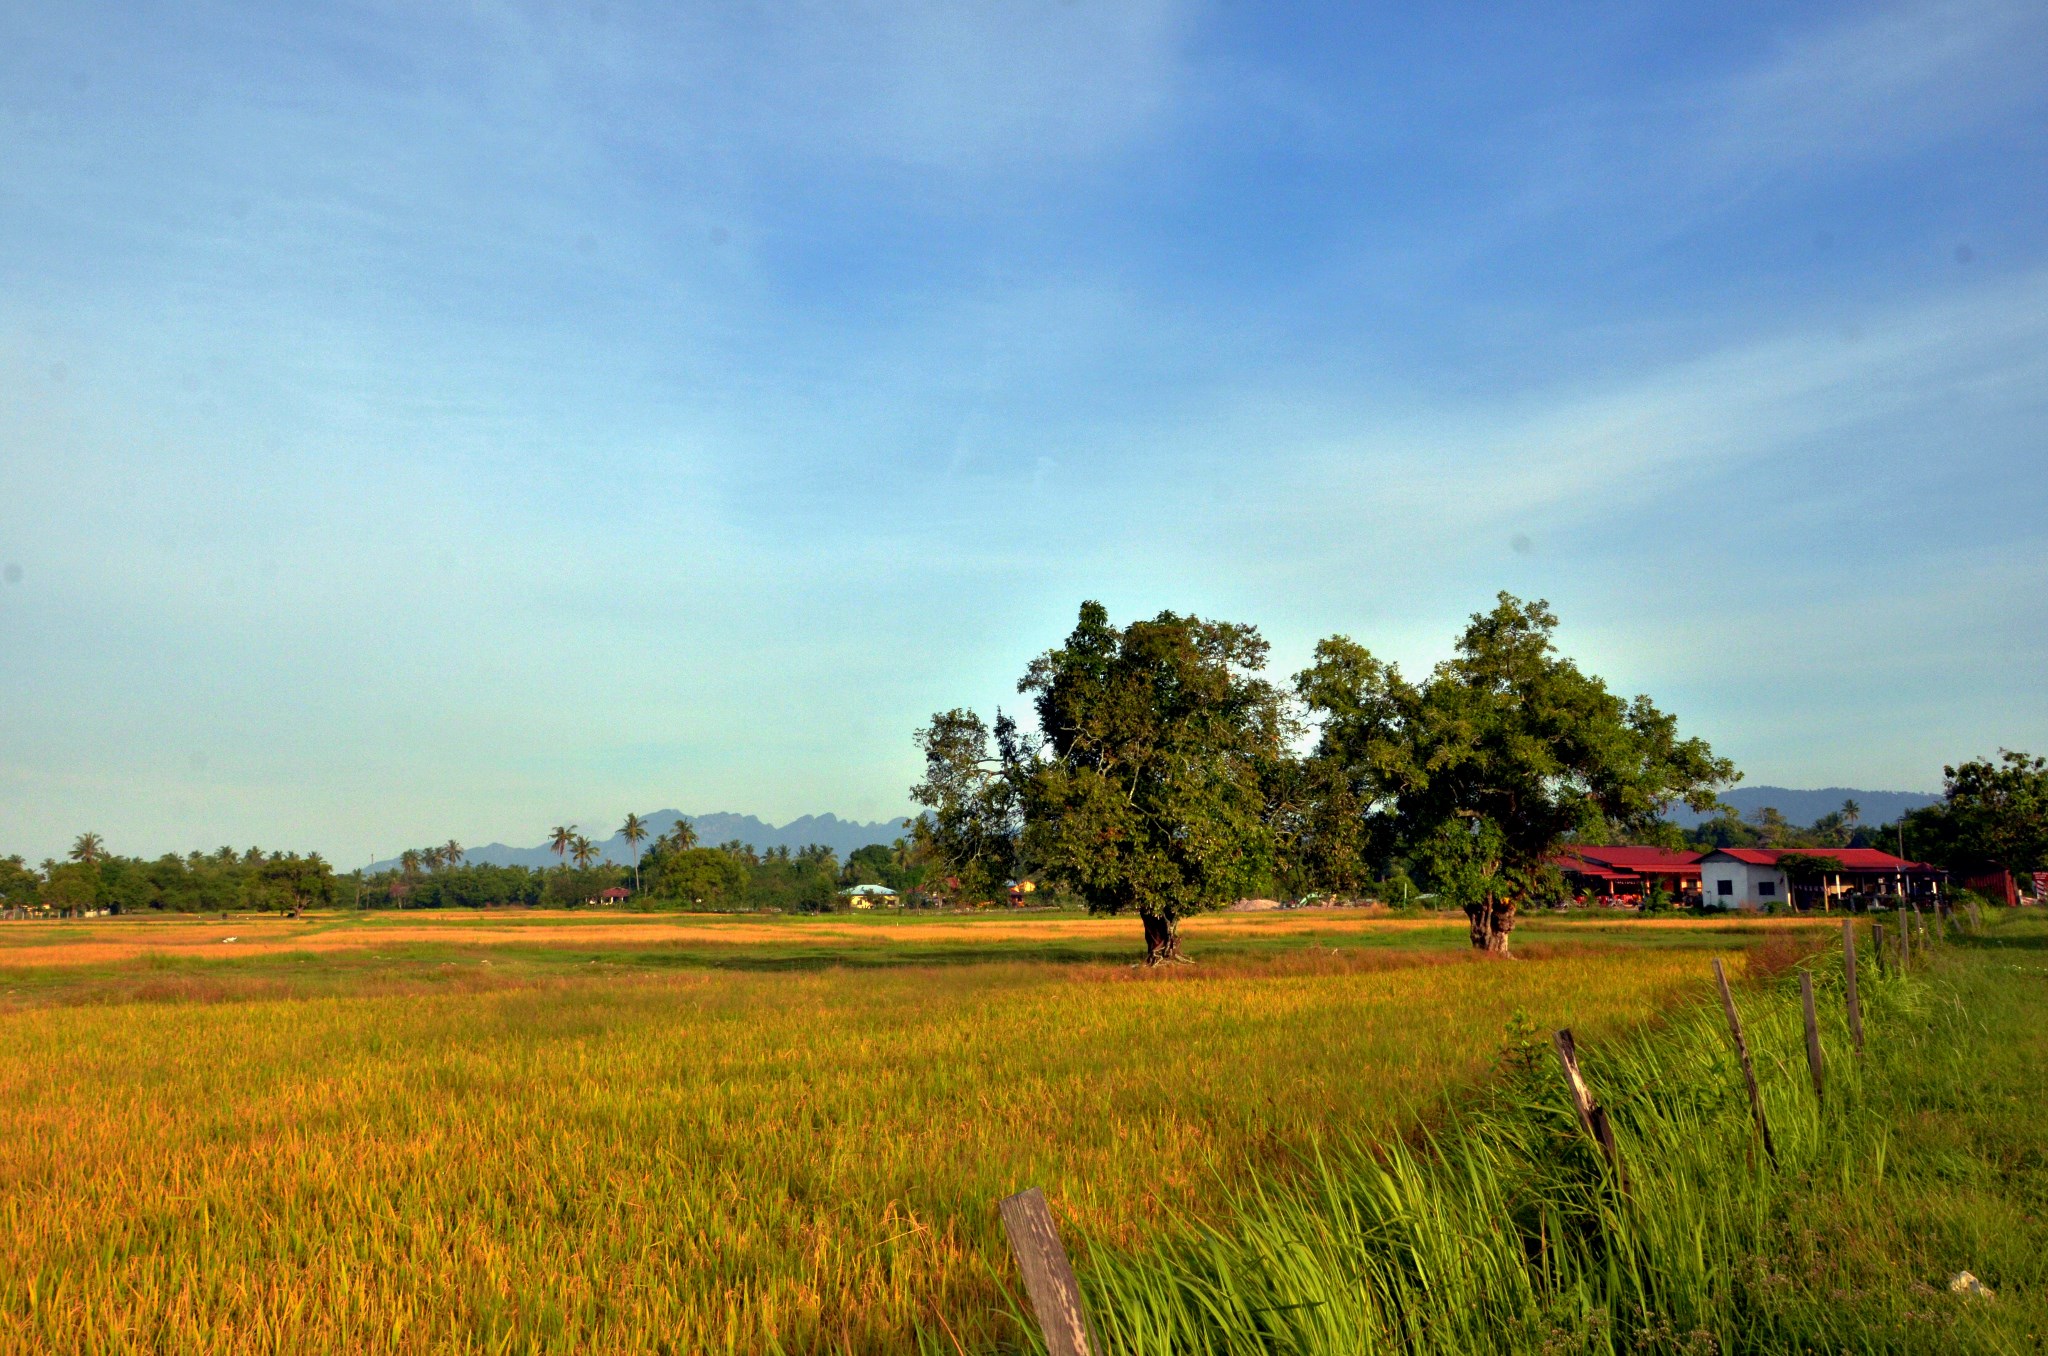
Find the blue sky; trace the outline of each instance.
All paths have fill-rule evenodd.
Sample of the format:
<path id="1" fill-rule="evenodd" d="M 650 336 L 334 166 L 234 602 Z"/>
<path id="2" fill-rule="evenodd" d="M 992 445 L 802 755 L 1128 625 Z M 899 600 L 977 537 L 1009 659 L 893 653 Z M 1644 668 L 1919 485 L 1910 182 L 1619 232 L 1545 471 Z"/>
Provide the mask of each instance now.
<path id="1" fill-rule="evenodd" d="M 53 854 L 85 827 L 134 853 L 248 842 L 321 848 L 345 865 L 419 841 L 533 840 L 564 817 L 607 825 L 635 807 L 880 817 L 907 809 L 915 727 L 935 708 L 1013 701 L 1013 680 L 1093 596 L 1122 618 L 1168 607 L 1260 623 L 1284 674 L 1338 630 L 1418 668 L 1500 587 L 1553 600 L 1567 649 L 1626 692 L 1648 691 L 1762 783 L 1936 788 L 1942 762 L 2048 738 L 2048 10 L 2033 2 L 1823 6 L 1332 7 L 1042 0 L 980 5 L 57 5 L 25 0 L 0 12 L 0 850 Z"/>

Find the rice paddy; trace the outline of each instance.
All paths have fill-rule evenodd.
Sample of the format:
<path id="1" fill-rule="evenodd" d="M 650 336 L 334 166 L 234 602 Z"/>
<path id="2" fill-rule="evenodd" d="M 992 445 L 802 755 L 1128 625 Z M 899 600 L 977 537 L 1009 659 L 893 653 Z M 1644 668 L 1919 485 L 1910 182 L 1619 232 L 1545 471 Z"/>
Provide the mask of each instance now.
<path id="1" fill-rule="evenodd" d="M 1314 1145 L 1398 1139 L 1498 1070 L 1505 1027 L 1572 1025 L 1591 1039 L 1636 1028 L 1702 991 L 1706 954 L 1733 954 L 1784 925 L 1644 921 L 1522 929 L 1519 964 L 1471 962 L 1459 923 L 1306 913 L 1200 919 L 1187 936 L 1202 964 L 1159 974 L 1131 970 L 1135 925 L 1090 919 L 779 920 L 527 915 L 205 922 L 146 919 L 0 926 L 0 1202 L 8 1245 L 0 1280 L 0 1348 L 28 1351 L 811 1351 L 990 1350 L 1019 1344 L 995 1199 L 1035 1183 L 1088 1248 L 1131 1248 L 1224 1208 L 1252 1185 L 1291 1180 Z"/>

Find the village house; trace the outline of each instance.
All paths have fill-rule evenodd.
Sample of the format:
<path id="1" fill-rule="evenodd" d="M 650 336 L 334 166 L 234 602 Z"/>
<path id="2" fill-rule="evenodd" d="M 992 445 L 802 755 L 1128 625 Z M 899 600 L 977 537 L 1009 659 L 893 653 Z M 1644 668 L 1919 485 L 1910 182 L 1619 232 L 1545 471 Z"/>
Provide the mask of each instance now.
<path id="1" fill-rule="evenodd" d="M 1731 909 L 1762 909 L 1778 904 L 1826 911 L 1838 905 L 1857 908 L 1892 897 L 1938 900 L 1942 870 L 1871 848 L 1727 848 L 1708 853 L 1698 862 L 1704 901 L 1709 906 Z M 1812 871 L 1788 871 L 1779 863 L 1788 858 L 1803 858 L 1815 863 Z"/>
<path id="2" fill-rule="evenodd" d="M 1639 902 L 1652 884 L 1660 886 L 1675 906 L 1697 904 L 1701 896 L 1700 854 L 1656 846 L 1573 846 L 1553 860 L 1577 898 L 1601 902 Z"/>
<path id="3" fill-rule="evenodd" d="M 893 904 L 897 902 L 895 890 L 878 884 L 861 884 L 838 892 L 840 897 L 847 900 L 852 909 L 871 909 L 876 903 Z"/>

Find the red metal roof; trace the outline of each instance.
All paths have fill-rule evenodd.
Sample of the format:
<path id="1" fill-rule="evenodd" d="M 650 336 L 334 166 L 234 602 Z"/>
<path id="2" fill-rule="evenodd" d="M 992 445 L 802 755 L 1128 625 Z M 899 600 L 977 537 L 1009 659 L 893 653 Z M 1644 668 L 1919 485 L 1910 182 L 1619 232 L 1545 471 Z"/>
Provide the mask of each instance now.
<path id="1" fill-rule="evenodd" d="M 1830 857 L 1840 862 L 1845 870 L 1861 872 L 1923 872 L 1937 869 L 1926 864 L 1912 862 L 1877 849 L 1863 848 L 1724 848 L 1711 855 L 1723 856 L 1754 865 L 1775 866 L 1783 856 Z"/>
<path id="2" fill-rule="evenodd" d="M 1633 873 L 1615 870 L 1577 856 L 1566 854 L 1554 858 L 1552 864 L 1562 870 L 1573 874 L 1602 880 L 1631 881 L 1636 879 Z"/>
<path id="3" fill-rule="evenodd" d="M 1663 874 L 1697 874 L 1701 853 L 1677 851 L 1658 846 L 1574 846 L 1566 850 L 1579 858 L 1617 870 L 1641 872 L 1648 871 Z"/>

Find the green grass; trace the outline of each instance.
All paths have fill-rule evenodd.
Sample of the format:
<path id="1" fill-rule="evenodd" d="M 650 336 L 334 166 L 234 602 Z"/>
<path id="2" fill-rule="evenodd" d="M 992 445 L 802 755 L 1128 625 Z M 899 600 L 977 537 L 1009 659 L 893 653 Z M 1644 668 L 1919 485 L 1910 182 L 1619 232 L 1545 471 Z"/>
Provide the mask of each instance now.
<path id="1" fill-rule="evenodd" d="M 2048 1325 L 2048 923 L 2018 916 L 1995 920 L 1985 935 L 1937 947 L 1924 971 L 1908 977 L 1863 973 L 1868 1053 L 1852 1055 L 1842 1013 L 1839 964 L 1832 950 L 1816 960 L 1829 1071 L 1827 1100 L 1818 1103 L 1807 1080 L 1794 975 L 1739 990 L 1779 1157 L 1774 1165 L 1760 1152 L 1719 1004 L 1701 1003 L 1630 1039 L 1581 1043 L 1590 1081 L 1614 1117 L 1630 1188 L 1622 1194 L 1577 1126 L 1548 1053 L 1515 1058 L 1504 1086 L 1413 1143 L 1341 1136 L 1328 1142 L 1308 1175 L 1228 1189 L 1228 1209 L 1132 1246 L 1089 1241 L 1082 1270 L 1095 1321 L 1111 1351 L 1235 1353 L 2041 1351 Z M 1950 1294 L 1949 1276 L 1968 1269 L 1998 1292 L 1991 1300 Z"/>

